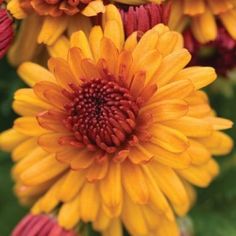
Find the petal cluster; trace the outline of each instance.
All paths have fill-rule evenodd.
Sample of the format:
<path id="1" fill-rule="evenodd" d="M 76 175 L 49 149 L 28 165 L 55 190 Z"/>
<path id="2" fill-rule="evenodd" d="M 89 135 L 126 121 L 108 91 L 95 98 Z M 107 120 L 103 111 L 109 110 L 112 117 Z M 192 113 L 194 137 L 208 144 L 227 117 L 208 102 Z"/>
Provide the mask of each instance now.
<path id="1" fill-rule="evenodd" d="M 218 173 L 219 169 L 211 155 L 220 155 L 228 153 L 232 147 L 232 140 L 221 131 L 232 126 L 232 121 L 217 117 L 211 108 L 206 93 L 200 90 L 215 80 L 216 76 L 214 69 L 209 67 L 186 67 L 191 59 L 189 52 L 183 48 L 183 39 L 179 33 L 172 31 L 161 23 L 148 31 L 140 38 L 135 31 L 125 40 L 121 17 L 117 9 L 109 4 L 103 18 L 103 26 L 94 26 L 88 36 L 81 30 L 71 35 L 65 57 L 49 59 L 48 69 L 30 62 L 22 64 L 18 71 L 23 80 L 32 88 L 18 90 L 15 94 L 14 109 L 21 117 L 15 120 L 14 127 L 1 135 L 0 140 L 1 147 L 12 152 L 13 159 L 16 163 L 13 169 L 13 176 L 16 182 L 15 191 L 22 203 L 33 204 L 32 213 L 49 213 L 59 206 L 58 221 L 61 226 L 71 230 L 79 221 L 92 222 L 94 228 L 106 235 L 112 235 L 112 231 L 122 236 L 121 222 L 125 225 L 130 234 L 138 236 L 155 236 L 180 235 L 175 219 L 175 215 L 183 216 L 188 211 L 196 198 L 192 185 L 205 188 Z M 53 47 L 63 49 L 60 44 Z"/>
<path id="2" fill-rule="evenodd" d="M 236 21 L 236 0 L 226 0 L 222 1 L 214 0 L 198 0 L 194 1 L 184 0 L 173 0 L 172 10 L 169 24 L 172 29 L 183 29 L 187 22 L 187 19 L 190 19 L 191 23 L 191 28 L 195 38 L 201 43 L 206 43 L 212 40 L 215 40 L 217 36 L 217 21 L 219 20 L 224 26 L 232 38 L 236 39 L 236 31 L 234 26 Z"/>

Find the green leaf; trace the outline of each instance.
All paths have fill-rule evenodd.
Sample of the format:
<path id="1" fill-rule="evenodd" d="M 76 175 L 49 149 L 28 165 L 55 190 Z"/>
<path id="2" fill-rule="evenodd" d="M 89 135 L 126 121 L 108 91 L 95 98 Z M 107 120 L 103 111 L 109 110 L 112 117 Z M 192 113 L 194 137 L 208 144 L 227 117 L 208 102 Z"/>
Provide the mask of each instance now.
<path id="1" fill-rule="evenodd" d="M 3 236 L 9 236 L 11 231 L 20 219 L 26 214 L 27 210 L 22 208 L 13 194 L 13 183 L 10 176 L 10 170 L 12 163 L 11 163 L 9 155 L 8 155 L 4 153 L 0 152 L 0 187 L 1 191 L 0 196 L 0 235 Z"/>

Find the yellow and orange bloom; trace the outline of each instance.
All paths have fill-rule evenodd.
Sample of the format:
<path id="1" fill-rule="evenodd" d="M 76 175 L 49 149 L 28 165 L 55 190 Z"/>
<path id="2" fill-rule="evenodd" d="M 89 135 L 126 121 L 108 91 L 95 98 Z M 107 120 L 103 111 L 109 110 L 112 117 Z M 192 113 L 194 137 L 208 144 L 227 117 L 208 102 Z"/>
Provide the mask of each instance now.
<path id="1" fill-rule="evenodd" d="M 90 18 L 96 16 L 100 13 L 104 13 L 105 9 L 105 1 L 99 0 L 24 0 L 9 0 L 7 8 L 16 19 L 23 19 L 23 21 L 14 44 L 9 53 L 9 60 L 12 65 L 17 66 L 24 61 L 31 60 L 35 61 L 43 55 L 45 54 L 43 45 L 52 45 L 62 34 L 69 35 L 78 30 L 82 30 L 88 33 L 92 25 Z M 147 2 L 154 2 L 158 4 L 161 3 L 161 0 L 150 1 L 136 0 L 120 0 L 124 4 L 138 5 Z"/>
<path id="2" fill-rule="evenodd" d="M 226 119 L 218 118 L 210 106 L 207 96 L 201 89 L 214 81 L 216 77 L 214 69 L 209 67 L 186 67 L 192 57 L 183 46 L 183 40 L 180 34 L 161 24 L 154 27 L 139 38 L 136 31 L 125 40 L 123 27 L 119 12 L 113 5 L 109 5 L 104 16 L 103 27 L 97 26 L 93 27 L 88 37 L 82 30 L 71 35 L 67 58 L 50 58 L 47 69 L 30 62 L 23 63 L 18 70 L 20 76 L 31 87 L 18 90 L 15 94 L 13 108 L 21 117 L 15 120 L 13 128 L 2 133 L 0 137 L 0 145 L 4 150 L 12 152 L 12 157 L 16 164 L 11 172 L 16 182 L 15 191 L 21 202 L 27 204 L 33 204 L 32 214 L 49 213 L 59 206 L 58 221 L 61 226 L 67 229 L 75 227 L 79 221 L 92 222 L 94 228 L 107 236 L 122 235 L 121 224 L 125 226 L 131 235 L 140 236 L 179 236 L 179 230 L 175 221 L 175 215 L 184 216 L 195 200 L 193 185 L 206 188 L 220 170 L 212 155 L 221 155 L 229 153 L 233 144 L 231 139 L 221 131 L 232 127 L 232 122 Z"/>
<path id="3" fill-rule="evenodd" d="M 216 21 L 220 20 L 230 35 L 236 40 L 236 27 L 235 29 L 236 21 L 236 0 L 221 0 L 223 1 L 215 0 L 170 0 L 173 1 L 172 8 L 169 25 L 171 29 L 177 29 L 181 31 L 190 19 L 191 28 L 194 35 L 197 40 L 201 43 L 205 43 L 216 39 L 217 35 L 217 26 Z"/>
<path id="4" fill-rule="evenodd" d="M 16 19 L 23 19 L 18 35 L 9 53 L 9 60 L 11 64 L 16 66 L 27 60 L 34 60 L 39 57 L 44 47 L 42 47 L 43 44 L 50 45 L 54 43 L 58 38 L 60 36 L 64 34 L 70 34 L 75 31 L 81 29 L 85 31 L 90 29 L 91 25 L 90 17 L 96 16 L 98 13 L 102 13 L 106 10 L 102 0 L 81 0 L 76 1 L 66 0 L 61 1 L 35 0 L 10 0 L 7 6 L 8 9 Z"/>

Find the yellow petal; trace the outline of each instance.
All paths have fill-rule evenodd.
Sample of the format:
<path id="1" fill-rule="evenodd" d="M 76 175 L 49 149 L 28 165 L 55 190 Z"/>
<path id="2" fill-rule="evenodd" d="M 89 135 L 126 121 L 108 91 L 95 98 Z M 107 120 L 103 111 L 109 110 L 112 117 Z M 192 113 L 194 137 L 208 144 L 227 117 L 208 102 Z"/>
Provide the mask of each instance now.
<path id="1" fill-rule="evenodd" d="M 38 37 L 38 42 L 39 44 L 42 43 L 49 45 L 51 45 L 62 35 L 66 28 L 68 24 L 68 20 L 66 16 L 55 17 L 47 16 L 44 18 L 43 24 Z"/>
<path id="2" fill-rule="evenodd" d="M 83 31 L 80 31 L 73 33 L 70 39 L 71 47 L 77 47 L 81 49 L 81 51 L 85 57 L 93 59 L 91 58 L 93 58 L 91 50 L 88 39 L 87 38 L 87 37 Z"/>
<path id="3" fill-rule="evenodd" d="M 146 204 L 149 200 L 149 193 L 144 175 L 142 171 L 138 165 L 135 165 L 129 162 L 130 161 L 126 161 L 122 163 L 122 182 L 126 190 L 133 202 L 141 204 Z"/>
<path id="4" fill-rule="evenodd" d="M 157 93 L 150 99 L 150 103 L 155 102 L 157 102 L 166 99 L 182 99 L 186 97 L 191 94 L 194 90 L 194 87 L 192 83 L 189 79 L 185 79 L 183 80 L 175 81 L 168 84 L 158 89 Z"/>
<path id="5" fill-rule="evenodd" d="M 123 222 L 128 230 L 130 234 L 135 235 L 148 235 L 148 230 L 147 225 L 145 221 L 145 219 L 140 207 L 136 204 L 126 195 L 124 201 L 124 205 L 122 213 L 122 218 Z"/>
<path id="6" fill-rule="evenodd" d="M 93 59 L 94 58 L 96 62 L 100 56 L 100 42 L 103 37 L 103 32 L 101 27 L 99 26 L 94 26 L 91 30 L 90 34 L 89 35 L 89 41 L 93 55 Z"/>
<path id="7" fill-rule="evenodd" d="M 170 168 L 163 165 L 156 163 L 158 162 L 153 162 L 151 167 L 152 173 L 157 183 L 161 190 L 171 202 L 175 205 L 179 205 L 185 208 L 185 214 L 189 208 L 190 205 L 188 201 L 188 197 L 184 187 L 181 181 L 174 171 Z"/>
<path id="8" fill-rule="evenodd" d="M 114 24 L 118 27 L 116 33 L 118 33 L 120 34 L 119 39 L 120 37 L 120 42 L 119 46 L 120 50 L 123 46 L 124 40 L 124 35 L 123 24 L 120 13 L 117 7 L 113 4 L 109 4 L 106 6 L 106 10 L 104 15 L 103 13 L 102 20 L 102 25 L 105 31 L 106 31 L 106 22 L 113 21 L 114 21 L 118 24 Z M 113 30 L 115 31 L 115 27 Z"/>
<path id="9" fill-rule="evenodd" d="M 21 173 L 22 173 L 33 166 L 33 165 L 37 165 L 38 162 L 42 160 L 47 156 L 48 156 L 48 153 L 46 152 L 40 147 L 35 146 L 34 149 L 30 150 L 30 152 L 25 155 L 23 159 L 24 160 L 19 161 L 13 168 L 12 172 L 15 178 L 17 177 L 18 178 Z"/>
<path id="10" fill-rule="evenodd" d="M 81 13 L 86 16 L 89 17 L 95 16 L 99 13 L 104 13 L 105 11 L 105 6 L 103 5 L 103 1 L 97 0 L 96 1 L 92 1 L 87 4 L 87 6 L 83 9 Z"/>
<path id="11" fill-rule="evenodd" d="M 214 68 L 208 67 L 200 67 L 196 66 L 194 67 L 190 67 L 180 71 L 175 77 L 175 80 L 190 79 L 194 85 L 195 89 L 200 89 L 207 86 L 215 80 L 217 76 L 216 75 Z"/>
<path id="12" fill-rule="evenodd" d="M 14 123 L 14 129 L 19 132 L 26 135 L 31 136 L 39 136 L 47 132 L 49 132 L 48 131 L 40 126 L 36 118 L 37 117 L 19 117 L 21 118 L 17 118 Z"/>
<path id="13" fill-rule="evenodd" d="M 72 200 L 79 192 L 85 181 L 85 177 L 83 172 L 81 171 L 76 171 L 70 170 L 67 174 L 65 178 L 65 180 L 61 186 L 61 187 L 58 193 L 58 196 L 61 201 L 68 202 Z"/>
<path id="14" fill-rule="evenodd" d="M 172 78 L 188 64 L 191 58 L 191 56 L 189 52 L 185 49 L 179 49 L 170 54 L 164 58 L 159 68 L 155 74 L 154 73 L 153 80 L 159 85 L 157 86 L 162 86 L 166 84 L 171 81 Z"/>
<path id="15" fill-rule="evenodd" d="M 41 112 L 45 110 L 47 110 L 51 108 L 51 106 L 45 102 L 39 99 L 34 93 L 32 89 L 18 89 L 14 95 L 15 102 L 14 100 L 13 107 L 14 111 L 23 116 L 35 116 Z"/>
<path id="16" fill-rule="evenodd" d="M 174 215 L 170 206 L 166 198 L 163 193 L 160 189 L 154 176 L 152 172 L 152 166 L 153 162 L 151 162 L 147 164 L 149 165 L 143 165 L 142 168 L 144 172 L 144 175 L 147 181 L 148 188 L 150 193 L 150 199 L 151 207 L 155 207 L 153 208 L 156 212 L 157 213 L 163 214 L 171 221 L 173 221 L 174 217 Z M 148 206 L 144 206 L 144 208 L 146 207 Z M 154 172 L 156 171 L 154 170 L 153 170 Z"/>
<path id="17" fill-rule="evenodd" d="M 102 236 L 123 236 L 122 224 L 121 223 L 119 219 L 113 219 L 110 223 L 108 227 L 104 232 L 103 230 Z"/>
<path id="18" fill-rule="evenodd" d="M 120 51 L 122 47 L 123 46 L 124 40 L 122 36 L 123 28 L 122 30 L 118 22 L 114 20 L 109 20 L 111 21 L 106 22 L 104 29 L 104 37 L 109 38 L 115 45 Z"/>
<path id="19" fill-rule="evenodd" d="M 215 21 L 215 17 L 207 8 L 204 13 L 196 16 L 192 18 L 192 22 L 191 27 L 193 33 L 196 39 L 201 43 L 206 43 L 210 41 L 215 40 L 217 36 L 217 26 Z"/>
<path id="20" fill-rule="evenodd" d="M 170 127 L 160 124 L 156 124 L 151 128 L 150 132 L 152 132 L 151 144 L 152 143 L 158 145 L 168 151 L 175 153 L 179 153 L 183 152 L 188 148 L 189 144 L 189 142 L 185 135 L 179 131 L 174 127 L 175 128 Z M 171 122 L 173 121 L 169 121 L 167 122 Z"/>
<path id="21" fill-rule="evenodd" d="M 96 220 L 93 223 L 93 228 L 98 231 L 102 231 L 106 229 L 108 229 L 108 226 L 109 228 L 111 217 L 110 219 L 104 211 L 103 211 L 102 207 L 101 207 L 98 212 Z"/>
<path id="22" fill-rule="evenodd" d="M 115 216 L 119 216 L 120 212 L 121 212 L 122 200 L 122 192 L 121 179 L 121 175 L 120 164 L 118 164 L 111 162 L 109 165 L 109 169 L 107 174 L 103 180 L 101 180 L 99 185 L 102 199 L 104 204 L 106 205 L 106 208 L 109 214 L 110 215 L 114 217 Z"/>
<path id="23" fill-rule="evenodd" d="M 36 202 L 36 210 L 40 211 L 40 213 L 45 212 L 45 213 L 49 213 L 59 204 L 59 200 L 57 196 L 58 196 L 58 192 L 62 183 L 63 183 L 64 179 L 64 177 L 61 177 L 56 183 L 52 185 L 50 189 L 43 195 L 44 196 L 37 201 L 39 202 Z"/>
<path id="24" fill-rule="evenodd" d="M 7 10 L 10 11 L 10 12 L 14 17 L 18 19 L 22 19 L 26 17 L 27 16 L 26 12 L 24 12 L 20 5 L 21 5 L 19 0 L 11 0 L 13 1 L 9 1 L 9 3 L 7 5 Z"/>
<path id="25" fill-rule="evenodd" d="M 98 213 L 100 202 L 100 197 L 97 195 L 98 191 L 96 184 L 88 183 L 86 183 L 83 188 L 80 195 L 80 208 L 81 218 L 84 222 L 93 221 L 95 220 Z"/>
<path id="26" fill-rule="evenodd" d="M 233 124 L 233 122 L 227 119 L 216 117 L 207 117 L 206 120 L 207 121 L 212 124 L 214 129 L 217 130 L 223 130 L 227 129 L 232 128 Z"/>
<path id="27" fill-rule="evenodd" d="M 16 146 L 17 147 L 13 149 L 12 154 L 12 158 L 14 161 L 18 161 L 25 157 L 27 154 L 35 148 L 37 147 L 37 138 L 30 138 L 28 139 L 27 139 L 20 144 Z"/>
<path id="28" fill-rule="evenodd" d="M 72 229 L 78 222 L 80 217 L 79 206 L 80 197 L 78 196 L 73 199 L 73 200 L 63 204 L 61 208 L 60 209 L 58 217 L 58 222 L 60 225 L 61 226 L 68 230 Z"/>
<path id="29" fill-rule="evenodd" d="M 50 155 L 45 158 L 41 160 L 23 172 L 20 177 L 23 182 L 27 185 L 37 185 L 45 182 L 57 176 L 67 169 L 68 166 L 60 163 L 56 160 L 55 155 Z"/>
<path id="30" fill-rule="evenodd" d="M 193 141 L 195 140 L 190 140 L 190 146 L 187 151 L 191 158 L 191 162 L 195 165 L 202 165 L 209 161 L 210 157 L 211 159 L 211 154 L 209 150 L 207 150 L 207 148 L 199 142 Z"/>
<path id="31" fill-rule="evenodd" d="M 46 80 L 46 81 L 55 82 L 55 79 L 52 73 L 51 74 L 48 70 L 41 66 L 35 63 L 29 62 L 25 62 L 19 66 L 17 71 L 19 75 L 23 80 L 26 83 L 31 87 L 32 87 L 38 82 Z"/>
<path id="32" fill-rule="evenodd" d="M 118 59 L 118 49 L 117 49 L 112 41 L 112 40 L 105 38 L 104 37 L 101 41 L 100 46 L 100 54 L 102 58 L 106 60 L 109 72 L 114 75 L 116 63 Z"/>
<path id="33" fill-rule="evenodd" d="M 13 149 L 22 142 L 29 138 L 29 137 L 22 134 L 13 129 L 9 129 L 1 133 L 0 138 L 0 146 L 2 150 L 7 151 L 11 151 Z"/>
<path id="34" fill-rule="evenodd" d="M 186 168 L 190 165 L 191 161 L 191 159 L 187 152 L 188 151 L 181 153 L 173 153 L 166 150 L 165 149 L 153 144 L 149 143 L 148 143 L 144 146 L 154 155 L 154 159 L 160 163 L 170 167 L 178 169 L 182 169 Z"/>
<path id="35" fill-rule="evenodd" d="M 204 13 L 204 12 L 206 8 L 204 0 L 197 0 L 199 1 L 191 0 L 186 0 L 188 1 L 184 1 L 184 7 L 183 5 L 184 9 L 183 10 L 184 14 L 188 15 L 193 16 Z"/>
<path id="36" fill-rule="evenodd" d="M 212 174 L 210 169 L 208 169 L 208 164 L 204 164 L 206 165 L 200 166 L 194 167 L 194 166 L 184 170 L 179 170 L 177 171 L 180 176 L 189 182 L 197 186 L 202 187 L 207 187 L 212 179 L 215 175 Z M 212 160 L 208 161 L 211 162 L 211 161 Z M 218 170 L 217 171 L 218 173 Z"/>
<path id="37" fill-rule="evenodd" d="M 61 36 L 51 45 L 47 46 L 48 51 L 51 57 L 58 57 L 62 58 L 67 59 L 68 52 L 70 45 L 69 41 L 65 36 Z"/>
<path id="38" fill-rule="evenodd" d="M 150 104 L 147 104 L 149 105 L 143 107 L 140 111 L 140 114 L 147 112 L 151 112 L 153 115 L 154 122 L 159 122 L 177 119 L 182 117 L 187 114 L 189 106 L 188 105 L 185 101 L 178 99 L 174 99 L 170 100 L 166 100 Z"/>
<path id="39" fill-rule="evenodd" d="M 158 41 L 158 33 L 157 33 L 153 30 L 149 30 L 144 34 L 138 42 L 136 47 L 134 48 L 132 56 L 136 59 L 142 58 L 143 54 L 144 53 L 148 53 L 150 51 L 155 49 Z M 131 34 L 130 38 L 132 36 Z"/>
<path id="40" fill-rule="evenodd" d="M 149 149 L 147 149 L 143 146 L 138 144 L 139 145 L 133 146 L 135 147 L 130 148 L 129 156 L 128 157 L 133 164 L 139 164 L 144 163 L 150 161 L 153 157 L 154 156 L 153 153 L 149 152 Z"/>
<path id="41" fill-rule="evenodd" d="M 169 121 L 165 122 L 165 125 L 167 125 L 170 127 L 178 130 L 185 135 L 189 137 L 203 137 L 210 136 L 213 131 L 213 129 L 212 125 L 208 122 L 201 119 L 186 116 L 177 120 Z"/>
<path id="42" fill-rule="evenodd" d="M 236 12 L 235 7 L 234 9 L 227 11 L 219 15 L 222 22 L 224 26 L 227 30 L 233 39 L 236 39 L 236 30 L 234 26 L 235 24 L 236 16 Z"/>
<path id="43" fill-rule="evenodd" d="M 211 136 L 205 138 L 197 139 L 208 148 L 213 155 L 225 155 L 229 153 L 232 150 L 234 143 L 233 141 L 228 135 L 221 132 L 213 132 Z"/>

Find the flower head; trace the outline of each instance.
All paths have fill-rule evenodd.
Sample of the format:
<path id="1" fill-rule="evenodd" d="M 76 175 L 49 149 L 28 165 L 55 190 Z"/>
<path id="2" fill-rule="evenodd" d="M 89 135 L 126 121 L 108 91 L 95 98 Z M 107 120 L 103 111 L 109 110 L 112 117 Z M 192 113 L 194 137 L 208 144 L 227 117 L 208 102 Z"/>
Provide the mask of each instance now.
<path id="1" fill-rule="evenodd" d="M 74 231 L 70 230 L 66 230 L 61 227 L 52 216 L 46 214 L 38 215 L 28 214 L 21 220 L 15 228 L 11 235 L 14 236 L 24 236 L 31 235 L 52 236 L 79 236 Z"/>
<path id="2" fill-rule="evenodd" d="M 0 1 L 0 58 L 2 58 L 6 53 L 9 48 L 13 38 L 13 34 L 14 35 L 12 23 L 13 23 L 12 19 L 9 15 L 6 9 L 1 8 L 1 4 L 2 4 Z"/>
<path id="3" fill-rule="evenodd" d="M 169 25 L 170 25 L 170 28 L 182 30 L 186 24 L 188 19 L 190 19 L 191 28 L 195 38 L 201 43 L 206 43 L 212 40 L 215 40 L 217 36 L 217 21 L 220 21 L 223 25 L 232 38 L 236 39 L 236 32 L 235 28 L 236 20 L 236 0 L 227 0 L 223 1 L 215 0 L 197 0 L 193 1 L 185 0 L 170 0 L 173 2 Z"/>
<path id="4" fill-rule="evenodd" d="M 103 19 L 104 27 L 94 26 L 88 37 L 81 30 L 71 35 L 69 52 L 66 58 L 53 58 L 49 60 L 48 69 L 29 62 L 19 66 L 19 75 L 33 88 L 17 90 L 13 106 L 16 112 L 22 116 L 15 121 L 13 128 L 3 133 L 0 138 L 1 147 L 13 152 L 13 159 L 17 162 L 13 170 L 13 175 L 16 181 L 15 191 L 23 203 L 35 203 L 32 209 L 33 213 L 50 212 L 60 204 L 58 219 L 59 224 L 68 229 L 74 228 L 79 221 L 92 222 L 95 229 L 110 235 L 115 231 L 121 234 L 121 221 L 132 235 L 179 235 L 174 215 L 184 215 L 194 202 L 195 196 L 192 186 L 206 187 L 218 173 L 218 165 L 211 156 L 229 153 L 232 147 L 232 140 L 220 131 L 232 127 L 232 121 L 216 117 L 209 104 L 206 94 L 201 89 L 216 79 L 215 69 L 208 67 L 185 67 L 191 59 L 189 52 L 183 48 L 181 35 L 160 24 L 145 33 L 140 40 L 135 32 L 125 40 L 122 23 L 119 12 L 113 5 L 109 5 Z"/>
<path id="5" fill-rule="evenodd" d="M 191 31 L 187 29 L 184 33 L 185 47 L 191 52 L 192 56 L 191 65 L 198 65 L 211 66 L 215 68 L 218 75 L 227 76 L 227 73 L 236 67 L 236 40 L 233 39 L 222 25 L 218 23 L 218 31 L 216 39 L 205 44 L 199 43 L 194 37 Z"/>

